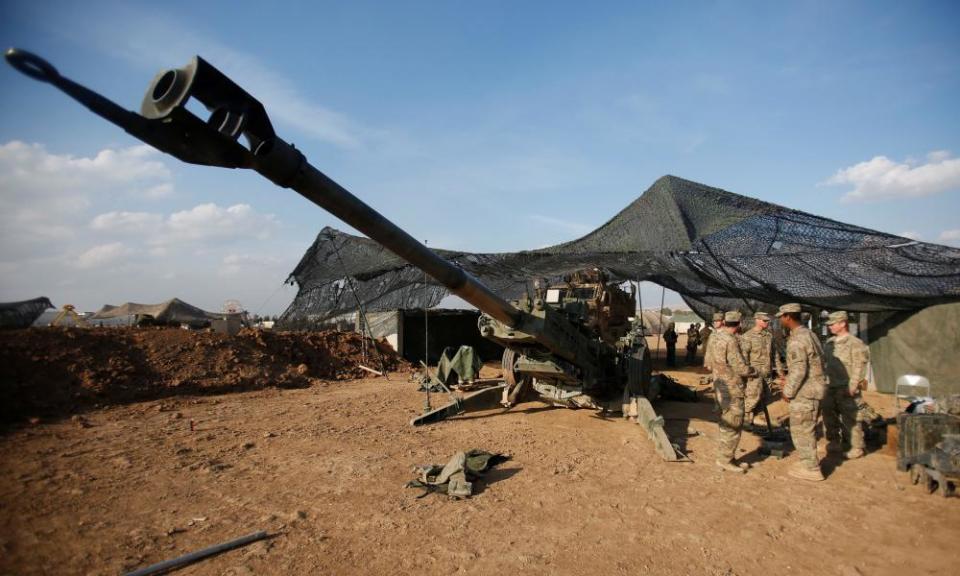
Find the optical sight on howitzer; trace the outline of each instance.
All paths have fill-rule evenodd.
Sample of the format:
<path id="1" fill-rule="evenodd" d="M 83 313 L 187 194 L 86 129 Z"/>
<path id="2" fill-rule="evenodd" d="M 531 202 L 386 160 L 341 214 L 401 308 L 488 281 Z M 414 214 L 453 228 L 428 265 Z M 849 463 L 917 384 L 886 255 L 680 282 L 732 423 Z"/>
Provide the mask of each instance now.
<path id="1" fill-rule="evenodd" d="M 626 292 L 599 270 L 580 271 L 553 286 L 535 284 L 535 292 L 511 304 L 459 267 L 443 259 L 310 164 L 297 149 L 277 136 L 262 104 L 198 55 L 182 68 L 161 71 L 150 83 L 138 114 L 126 110 L 98 94 L 62 76 L 52 65 L 32 53 L 12 48 L 4 53 L 9 63 L 28 76 L 52 84 L 100 116 L 156 148 L 191 164 L 253 169 L 281 187 L 291 188 L 418 268 L 483 312 L 478 323 L 482 335 L 504 346 L 504 384 L 455 400 L 412 421 L 416 424 L 432 422 L 463 411 L 482 396 L 498 395 L 505 408 L 514 405 L 527 393 L 536 393 L 549 403 L 608 411 L 620 411 L 637 418 L 666 460 L 679 459 L 648 399 L 652 397 L 649 354 L 640 325 L 631 325 L 627 319 L 634 313 L 634 295 Z M 211 114 L 202 120 L 185 107 L 191 97 L 202 103 Z"/>

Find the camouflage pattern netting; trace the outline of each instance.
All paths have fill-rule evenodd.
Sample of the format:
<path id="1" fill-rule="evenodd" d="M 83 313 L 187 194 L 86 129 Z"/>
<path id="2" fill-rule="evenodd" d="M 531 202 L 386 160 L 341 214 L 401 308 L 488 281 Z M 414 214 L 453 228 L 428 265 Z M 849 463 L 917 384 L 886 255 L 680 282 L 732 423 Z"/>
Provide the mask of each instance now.
<path id="1" fill-rule="evenodd" d="M 17 302 L 4 303 L 0 303 L 0 328 L 25 328 L 31 326 L 42 314 L 46 309 L 55 308 L 47 297 L 39 297 L 30 300 Z"/>
<path id="2" fill-rule="evenodd" d="M 772 310 L 784 302 L 799 302 L 816 307 L 856 311 L 907 310 L 960 300 L 960 249 L 916 241 L 820 217 L 671 176 L 663 176 L 629 206 L 599 228 L 577 240 L 537 250 L 488 254 L 435 250 L 439 254 L 469 272 L 501 296 L 515 300 L 537 278 L 557 279 L 576 270 L 595 267 L 605 269 L 613 280 L 650 280 L 680 293 L 689 306 L 705 318 L 715 309 Z M 298 294 L 281 319 L 286 322 L 319 321 L 355 311 L 357 297 L 367 310 L 433 307 L 449 292 L 429 278 L 425 287 L 423 273 L 373 241 L 325 227 L 287 280 L 298 285 Z"/>

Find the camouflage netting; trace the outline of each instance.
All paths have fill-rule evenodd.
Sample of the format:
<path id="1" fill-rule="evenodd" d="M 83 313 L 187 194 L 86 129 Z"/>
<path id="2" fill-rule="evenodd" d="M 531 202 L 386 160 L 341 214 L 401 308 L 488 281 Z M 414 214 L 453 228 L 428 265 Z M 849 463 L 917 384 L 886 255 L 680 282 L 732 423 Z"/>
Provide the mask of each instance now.
<path id="1" fill-rule="evenodd" d="M 856 311 L 909 310 L 960 300 L 960 250 L 912 240 L 834 221 L 667 175 L 656 181 L 643 195 L 601 227 L 579 239 L 543 249 L 510 253 L 482 254 L 437 250 L 439 254 L 466 270 L 505 298 L 517 298 L 534 278 L 554 279 L 578 269 L 596 267 L 605 268 L 613 279 L 653 281 L 681 294 L 690 307 L 704 317 L 714 309 L 769 310 L 782 303 L 794 301 L 818 307 Z M 300 290 L 281 320 L 323 319 L 356 310 L 356 297 L 369 310 L 435 306 L 448 292 L 430 279 L 424 287 L 424 274 L 369 239 L 349 235 L 328 227 L 323 229 L 291 275 Z"/>
<path id="2" fill-rule="evenodd" d="M 55 308 L 47 297 L 39 297 L 30 300 L 17 302 L 4 303 L 0 303 L 0 328 L 25 328 L 31 326 L 42 314 L 46 309 Z"/>

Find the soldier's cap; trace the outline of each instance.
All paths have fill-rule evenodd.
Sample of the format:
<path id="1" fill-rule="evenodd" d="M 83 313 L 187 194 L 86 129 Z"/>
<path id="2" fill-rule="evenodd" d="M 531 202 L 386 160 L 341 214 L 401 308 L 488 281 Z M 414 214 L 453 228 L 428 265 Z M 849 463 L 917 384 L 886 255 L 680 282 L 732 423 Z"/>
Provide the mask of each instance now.
<path id="1" fill-rule="evenodd" d="M 757 319 L 761 320 L 768 321 L 770 320 L 770 316 L 771 315 L 766 312 L 758 311 L 754 313 L 754 318 Z"/>
<path id="2" fill-rule="evenodd" d="M 776 317 L 780 317 L 787 313 L 801 313 L 801 307 L 799 303 L 788 303 L 779 307 Z"/>
<path id="3" fill-rule="evenodd" d="M 826 322 L 827 326 L 835 324 L 839 322 L 848 322 L 848 313 L 845 311 L 835 311 L 830 313 Z"/>
<path id="4" fill-rule="evenodd" d="M 729 323 L 740 323 L 742 315 L 738 310 L 733 310 L 725 313 L 724 316 L 724 322 Z"/>
<path id="5" fill-rule="evenodd" d="M 724 321 L 724 313 L 722 312 L 717 312 L 713 314 L 712 319 L 714 321 Z"/>

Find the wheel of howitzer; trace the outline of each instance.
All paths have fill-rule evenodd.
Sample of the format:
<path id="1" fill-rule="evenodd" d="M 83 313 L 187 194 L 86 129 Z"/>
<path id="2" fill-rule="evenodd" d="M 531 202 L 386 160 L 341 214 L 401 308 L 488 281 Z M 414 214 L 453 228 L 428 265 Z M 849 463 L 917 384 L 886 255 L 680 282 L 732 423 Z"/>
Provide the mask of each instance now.
<path id="1" fill-rule="evenodd" d="M 519 400 L 523 390 L 529 382 L 529 377 L 520 374 L 516 372 L 515 367 L 519 355 L 515 350 L 507 348 L 504 351 L 502 358 L 502 367 L 504 380 L 507 386 L 507 391 L 504 404 L 508 408 L 514 405 Z"/>
<path id="2" fill-rule="evenodd" d="M 909 472 L 910 481 L 914 485 L 919 485 L 921 478 L 921 472 L 922 466 L 918 464 L 915 464 L 910 467 Z"/>

